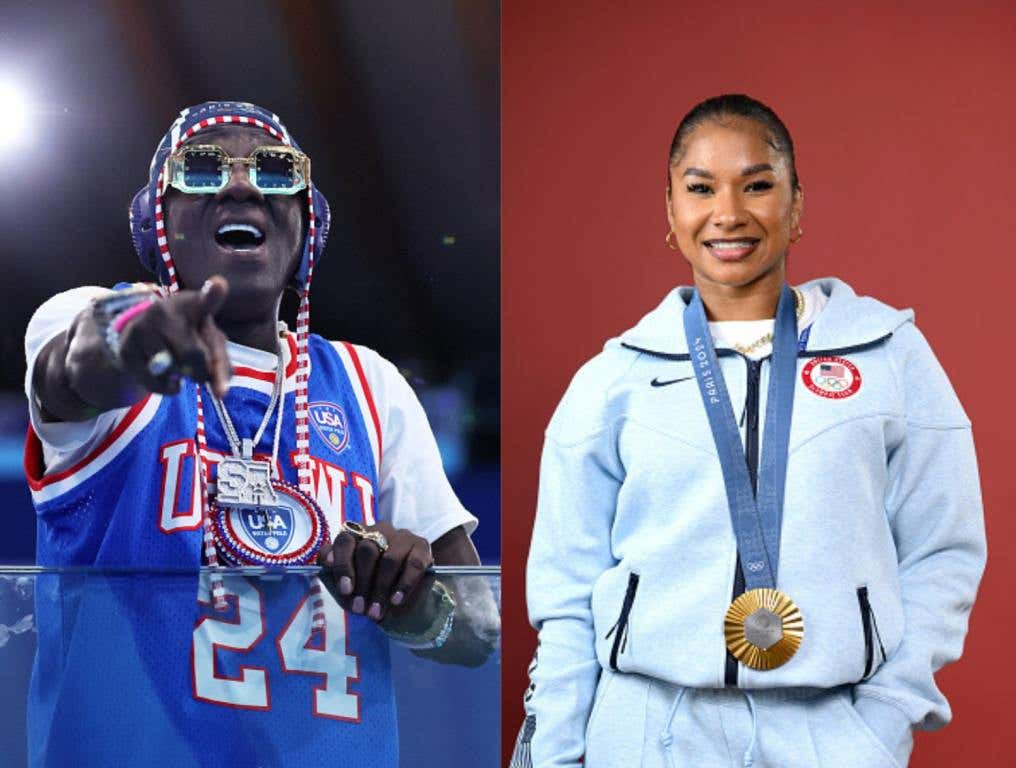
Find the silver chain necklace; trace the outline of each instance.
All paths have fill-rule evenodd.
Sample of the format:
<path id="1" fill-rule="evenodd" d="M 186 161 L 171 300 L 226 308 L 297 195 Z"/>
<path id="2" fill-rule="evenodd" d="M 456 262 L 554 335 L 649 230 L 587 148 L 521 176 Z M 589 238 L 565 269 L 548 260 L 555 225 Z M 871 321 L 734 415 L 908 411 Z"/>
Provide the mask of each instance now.
<path id="1" fill-rule="evenodd" d="M 225 507 L 271 507 L 277 504 L 277 495 L 271 481 L 277 474 L 277 463 L 283 417 L 283 399 L 284 364 L 280 345 L 272 395 L 264 416 L 253 438 L 240 438 L 235 426 L 223 402 L 210 392 L 210 397 L 229 443 L 232 455 L 223 459 L 219 464 L 215 493 L 216 504 Z M 255 460 L 253 454 L 277 406 L 278 410 L 271 463 Z"/>

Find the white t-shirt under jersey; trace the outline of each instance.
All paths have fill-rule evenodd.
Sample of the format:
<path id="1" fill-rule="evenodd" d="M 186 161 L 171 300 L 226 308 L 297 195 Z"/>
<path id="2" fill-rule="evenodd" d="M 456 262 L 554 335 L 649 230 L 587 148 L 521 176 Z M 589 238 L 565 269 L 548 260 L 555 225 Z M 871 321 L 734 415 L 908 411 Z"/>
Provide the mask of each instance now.
<path id="1" fill-rule="evenodd" d="M 369 348 L 357 345 L 356 350 L 376 408 L 384 443 L 377 493 L 378 519 L 390 521 L 396 528 L 405 528 L 432 541 L 460 524 L 471 533 L 478 521 L 462 506 L 447 480 L 436 443 L 425 413 L 415 393 L 394 365 Z M 88 421 L 68 423 L 43 422 L 32 390 L 32 374 L 37 356 L 49 341 L 68 327 L 73 319 L 95 297 L 109 294 L 108 289 L 90 286 L 73 289 L 55 296 L 40 306 L 31 319 L 26 334 L 27 369 L 25 387 L 29 403 L 31 424 L 42 445 L 46 475 L 56 474 L 82 461 L 113 431 L 129 409 L 125 408 L 106 412 Z M 277 355 L 228 341 L 227 350 L 234 369 L 243 368 L 274 372 L 278 361 Z M 282 344 L 284 366 L 290 358 L 290 344 Z"/>
<path id="2" fill-rule="evenodd" d="M 708 323 L 715 348 L 734 348 L 738 346 L 747 347 L 768 333 L 773 331 L 774 319 L 742 321 L 720 321 Z M 817 284 L 800 292 L 804 300 L 804 307 L 802 315 L 798 322 L 799 333 L 812 324 L 829 299 Z M 772 353 L 771 341 L 760 345 L 749 352 L 748 358 L 759 359 Z"/>

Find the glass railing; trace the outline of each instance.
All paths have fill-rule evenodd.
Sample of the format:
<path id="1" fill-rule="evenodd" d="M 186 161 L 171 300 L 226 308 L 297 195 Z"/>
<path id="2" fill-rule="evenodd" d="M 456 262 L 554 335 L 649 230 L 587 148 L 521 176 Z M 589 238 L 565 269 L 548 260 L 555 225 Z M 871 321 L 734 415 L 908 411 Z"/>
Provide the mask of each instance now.
<path id="1" fill-rule="evenodd" d="M 0 567 L 0 766 L 246 768 L 333 766 L 337 768 L 492 768 L 499 764 L 500 568 L 492 567 L 436 568 L 436 577 L 451 590 L 457 603 L 449 637 L 439 651 L 412 651 L 389 640 L 369 617 L 343 612 L 316 578 L 317 568 L 204 570 L 199 572 L 20 567 Z M 223 600 L 216 605 L 211 595 L 220 578 Z"/>

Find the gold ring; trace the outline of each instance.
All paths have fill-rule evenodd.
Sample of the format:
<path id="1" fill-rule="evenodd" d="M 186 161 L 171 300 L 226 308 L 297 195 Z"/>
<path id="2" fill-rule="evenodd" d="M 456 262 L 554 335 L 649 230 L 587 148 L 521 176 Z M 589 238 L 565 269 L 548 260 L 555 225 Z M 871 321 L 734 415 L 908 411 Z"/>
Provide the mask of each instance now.
<path id="1" fill-rule="evenodd" d="M 343 522 L 343 531 L 347 532 L 354 536 L 357 540 L 365 540 L 370 541 L 376 545 L 383 554 L 389 547 L 386 537 L 379 531 L 370 531 L 360 524 L 352 521 Z"/>

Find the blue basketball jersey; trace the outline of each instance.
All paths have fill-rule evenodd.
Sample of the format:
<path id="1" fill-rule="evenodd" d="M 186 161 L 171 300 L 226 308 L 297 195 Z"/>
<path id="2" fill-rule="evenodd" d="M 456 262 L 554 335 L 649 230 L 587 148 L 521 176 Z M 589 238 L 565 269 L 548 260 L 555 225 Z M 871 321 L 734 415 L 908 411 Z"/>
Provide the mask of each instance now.
<path id="1" fill-rule="evenodd" d="M 96 449 L 79 464 L 49 477 L 42 474 L 39 440 L 30 432 L 25 460 L 38 518 L 39 565 L 147 569 L 146 575 L 46 575 L 37 584 L 39 642 L 29 701 L 29 751 L 32 766 L 106 766 L 121 765 L 228 766 L 334 765 L 397 768 L 398 744 L 387 638 L 368 617 L 344 613 L 325 590 L 325 631 L 311 632 L 311 604 L 319 583 L 305 573 L 273 577 L 225 576 L 227 611 L 212 609 L 209 574 L 200 572 L 203 532 L 197 466 L 195 385 L 187 383 L 179 396 L 151 396 L 135 405 Z M 326 515 L 332 539 L 344 520 L 373 524 L 382 445 L 376 410 L 354 346 L 310 336 L 310 450 L 315 499 Z M 273 374 L 237 366 L 224 404 L 240 436 L 253 437 L 269 403 Z M 284 481 L 297 486 L 294 392 L 295 356 L 291 350 L 283 399 L 283 422 L 277 466 Z M 207 389 L 202 390 L 206 439 L 213 458 L 231 453 Z M 274 418 L 255 448 L 255 456 L 269 460 L 273 452 Z M 273 535 L 283 543 L 293 534 L 281 520 Z M 159 569 L 190 569 L 188 574 L 157 573 Z"/>

